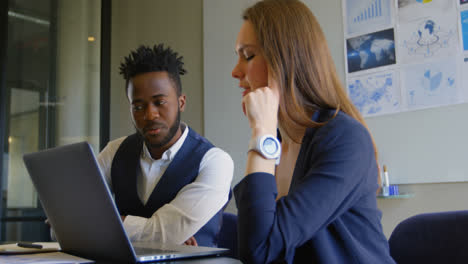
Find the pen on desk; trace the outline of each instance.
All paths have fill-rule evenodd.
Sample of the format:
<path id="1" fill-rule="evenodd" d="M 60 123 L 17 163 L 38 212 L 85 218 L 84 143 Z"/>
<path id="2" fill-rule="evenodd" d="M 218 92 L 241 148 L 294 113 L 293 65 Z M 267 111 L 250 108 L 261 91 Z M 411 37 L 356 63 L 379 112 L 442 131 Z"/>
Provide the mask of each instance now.
<path id="1" fill-rule="evenodd" d="M 25 248 L 31 248 L 38 249 L 42 249 L 43 246 L 39 244 L 35 244 L 26 242 L 19 242 L 18 241 L 17 246 Z"/>

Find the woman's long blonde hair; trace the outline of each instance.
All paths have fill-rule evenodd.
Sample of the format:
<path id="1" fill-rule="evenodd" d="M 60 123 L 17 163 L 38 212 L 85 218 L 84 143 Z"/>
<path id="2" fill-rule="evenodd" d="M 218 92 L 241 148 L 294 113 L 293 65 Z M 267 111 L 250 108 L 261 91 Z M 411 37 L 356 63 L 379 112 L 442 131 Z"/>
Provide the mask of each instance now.
<path id="1" fill-rule="evenodd" d="M 339 79 L 323 32 L 315 17 L 305 4 L 297 0 L 263 0 L 246 9 L 243 14 L 243 19 L 251 22 L 256 33 L 259 45 L 267 62 L 269 72 L 278 83 L 282 100 L 280 100 L 279 122 L 289 122 L 285 129 L 287 134 L 298 143 L 294 136 L 293 131 L 288 131 L 288 127 L 300 127 L 304 128 L 324 125 L 310 120 L 312 113 L 320 109 L 336 109 L 335 115 L 340 111 L 342 111 L 360 122 L 368 129 L 364 119 L 348 97 Z M 373 140 L 375 152 L 377 160 L 377 150 Z"/>

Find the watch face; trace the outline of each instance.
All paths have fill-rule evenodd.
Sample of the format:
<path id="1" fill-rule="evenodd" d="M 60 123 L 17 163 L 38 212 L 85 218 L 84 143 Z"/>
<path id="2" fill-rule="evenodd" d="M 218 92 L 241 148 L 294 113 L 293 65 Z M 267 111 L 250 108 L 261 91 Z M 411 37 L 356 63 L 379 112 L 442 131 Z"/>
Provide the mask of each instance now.
<path id="1" fill-rule="evenodd" d="M 263 143 L 263 150 L 267 153 L 271 155 L 275 154 L 277 152 L 278 148 L 277 142 L 274 139 L 270 138 L 266 138 Z"/>

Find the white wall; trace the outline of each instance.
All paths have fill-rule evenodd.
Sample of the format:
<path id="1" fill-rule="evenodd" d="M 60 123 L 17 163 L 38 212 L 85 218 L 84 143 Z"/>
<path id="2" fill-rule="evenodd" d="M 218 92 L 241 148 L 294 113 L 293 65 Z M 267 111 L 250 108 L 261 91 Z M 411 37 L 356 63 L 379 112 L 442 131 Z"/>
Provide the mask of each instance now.
<path id="1" fill-rule="evenodd" d="M 238 31 L 242 23 L 241 16 L 241 10 L 248 6 L 249 1 L 228 1 L 204 0 L 204 55 L 205 109 L 204 113 L 205 119 L 205 136 L 217 146 L 222 148 L 228 152 L 232 157 L 234 161 L 234 170 L 233 187 L 242 178 L 244 171 L 244 166 L 246 159 L 247 143 L 250 137 L 250 132 L 247 121 L 242 112 L 241 103 L 241 90 L 238 86 L 238 83 L 231 76 L 231 71 L 236 62 L 236 58 L 234 46 Z M 232 199 L 226 211 L 236 212 L 234 199 Z"/>
<path id="2" fill-rule="evenodd" d="M 169 1 L 163 0 L 139 0 L 135 1 L 121 0 L 112 0 L 111 74 L 111 111 L 110 138 L 113 139 L 130 134 L 135 132 L 130 116 L 130 110 L 125 91 L 125 82 L 118 69 L 124 57 L 141 45 L 153 46 L 154 44 L 161 43 L 168 45 L 184 57 L 185 68 L 188 74 L 181 76 L 183 94 L 187 94 L 187 103 L 185 111 L 182 115 L 182 120 L 198 132 L 203 134 L 203 63 L 202 58 L 203 54 L 202 43 L 202 0 L 173 0 Z"/>

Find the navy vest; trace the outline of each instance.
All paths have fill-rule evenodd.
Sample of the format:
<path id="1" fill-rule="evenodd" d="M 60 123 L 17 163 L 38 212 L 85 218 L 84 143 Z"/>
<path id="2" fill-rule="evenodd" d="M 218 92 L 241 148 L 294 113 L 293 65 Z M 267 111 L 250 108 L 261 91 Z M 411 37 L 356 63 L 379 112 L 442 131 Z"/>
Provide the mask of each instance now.
<path id="1" fill-rule="evenodd" d="M 137 173 L 140 173 L 140 158 L 143 147 L 143 141 L 141 137 L 138 133 L 128 136 L 122 143 L 116 153 L 112 163 L 111 171 L 112 185 L 115 196 L 115 201 L 118 209 L 121 215 L 133 215 L 148 218 L 152 216 L 154 212 L 164 205 L 171 202 L 185 185 L 192 183 L 198 175 L 200 162 L 207 151 L 214 147 L 209 141 L 198 134 L 194 130 L 190 129 L 185 141 L 160 179 L 145 205 L 141 201 L 137 192 Z M 222 214 L 223 208 L 210 219 L 195 235 L 198 245 L 203 246 L 216 247 L 218 239 L 217 237 L 222 223 Z"/>

